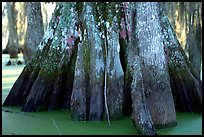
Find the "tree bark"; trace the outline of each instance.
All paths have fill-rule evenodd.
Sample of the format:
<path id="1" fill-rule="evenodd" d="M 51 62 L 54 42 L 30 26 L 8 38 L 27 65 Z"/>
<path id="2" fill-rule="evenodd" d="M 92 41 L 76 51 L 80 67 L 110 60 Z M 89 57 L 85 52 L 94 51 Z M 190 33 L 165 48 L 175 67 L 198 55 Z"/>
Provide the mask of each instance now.
<path id="1" fill-rule="evenodd" d="M 58 3 L 51 20 L 48 29 L 40 43 L 36 52 L 31 60 L 26 66 L 12 88 L 8 96 L 2 106 L 13 105 L 18 105 L 22 106 L 22 111 L 33 111 L 63 109 L 71 109 L 71 120 L 94 121 L 103 120 L 105 112 L 108 120 L 113 120 L 120 119 L 125 114 L 131 114 L 131 119 L 134 125 L 140 134 L 156 134 L 155 128 L 164 128 L 176 125 L 176 116 L 175 107 L 186 111 L 191 110 L 195 111 L 200 109 L 202 105 L 202 94 L 200 84 L 197 77 L 179 46 L 180 46 L 172 29 L 159 4 L 146 2 L 142 3 L 74 3 Z M 123 61 L 122 66 L 120 58 L 124 57 Z M 119 54 L 121 46 L 123 51 Z M 121 56 L 122 52 L 126 55 Z M 185 96 L 179 95 L 184 93 Z M 189 91 L 193 89 L 193 93 Z"/>
<path id="2" fill-rule="evenodd" d="M 119 5 L 120 4 L 111 3 L 109 4 L 108 4 L 106 8 L 109 9 L 108 6 L 113 7 L 112 10 L 109 10 L 106 20 L 106 29 L 107 41 L 106 45 L 107 45 L 106 63 L 107 77 L 106 76 L 107 82 L 107 103 L 109 114 L 110 119 L 113 120 L 120 119 L 123 115 L 124 94 L 124 73 L 122 68 L 120 59 L 119 54 L 120 50 L 119 37 L 119 25 L 120 19 L 117 13 L 115 12 L 120 9 L 118 8 L 114 9 L 115 8 L 117 4 L 119 8 Z"/>
<path id="3" fill-rule="evenodd" d="M 58 46 L 61 41 L 57 39 L 58 36 L 60 40 L 60 32 L 61 28 L 68 27 L 63 24 L 64 20 L 58 20 L 61 14 L 61 10 L 63 6 L 62 4 L 58 4 L 56 8 L 52 18 L 50 22 L 48 30 L 44 36 L 39 46 L 34 58 L 27 64 L 22 73 L 17 80 L 11 90 L 8 96 L 3 104 L 4 106 L 11 105 L 22 105 L 22 111 L 29 111 L 50 110 L 62 108 L 70 108 L 66 105 L 70 102 L 65 98 L 69 98 L 71 93 L 70 86 L 73 83 L 66 77 L 73 78 L 73 69 L 69 68 L 67 71 L 67 65 L 75 65 L 74 58 L 74 54 L 75 48 L 71 49 L 65 48 L 63 49 Z M 59 85 L 65 82 L 67 85 Z M 58 65 L 57 62 L 61 62 Z M 70 83 L 68 85 L 67 81 Z"/>
<path id="4" fill-rule="evenodd" d="M 17 8 L 18 6 L 17 15 L 17 29 L 19 44 L 19 53 L 22 53 L 23 51 L 24 45 L 25 47 L 26 32 L 26 26 L 27 28 L 26 20 L 27 16 L 26 15 L 26 3 L 22 2 L 17 2 L 19 3 L 16 3 Z"/>
<path id="5" fill-rule="evenodd" d="M 159 3 L 138 3 L 136 6 L 137 14 L 136 18 L 137 18 L 136 26 L 137 30 L 136 35 L 136 39 L 138 39 L 139 54 L 140 58 L 144 60 L 143 78 L 144 82 L 146 99 L 147 103 L 147 107 L 149 110 L 154 124 L 156 128 L 164 128 L 170 126 L 176 126 L 176 119 L 175 108 L 169 80 L 169 76 L 167 66 L 165 59 L 165 54 L 163 48 L 161 28 L 159 22 L 159 11 L 158 13 Z"/>
<path id="6" fill-rule="evenodd" d="M 24 58 L 25 62 L 28 62 L 32 57 L 36 51 L 37 50 L 37 46 L 39 45 L 42 38 L 44 34 L 43 23 L 42 15 L 41 10 L 41 3 L 39 2 L 27 2 L 26 5 L 27 23 L 26 41 L 26 46 L 24 48 Z"/>
<path id="7" fill-rule="evenodd" d="M 119 47 L 120 49 L 119 40 L 119 35 L 117 27 L 116 26 L 112 26 L 110 34 L 108 40 L 108 44 L 107 61 L 107 93 L 108 97 L 107 102 L 109 110 L 110 118 L 111 119 L 117 119 L 121 118 L 123 114 L 124 92 L 124 75 L 122 67 L 120 62 L 119 55 Z"/>
<path id="8" fill-rule="evenodd" d="M 104 71 L 104 61 L 102 47 L 102 43 L 101 39 L 99 35 L 99 31 L 96 27 L 95 15 L 94 15 L 93 11 L 94 5 L 90 3 L 87 3 L 85 8 L 86 12 L 86 21 L 88 37 L 89 38 L 88 40 L 90 43 L 90 75 L 89 92 L 90 98 L 89 119 L 92 120 L 102 120 L 103 116 L 103 109 L 104 105 L 103 98 L 103 91 Z"/>
<path id="9" fill-rule="evenodd" d="M 84 121 L 88 119 L 88 114 L 87 110 L 88 106 L 87 92 L 87 85 L 86 81 L 87 81 L 85 72 L 85 67 L 84 63 L 85 63 L 84 55 L 84 51 L 85 45 L 81 43 L 78 44 L 78 49 L 76 62 L 75 73 L 74 78 L 73 89 L 70 101 L 71 101 L 71 119 L 74 120 L 80 120 Z"/>
<path id="10" fill-rule="evenodd" d="M 8 52 L 10 55 L 10 59 L 14 58 L 18 58 L 18 50 L 19 46 L 18 39 L 17 31 L 16 18 L 15 3 L 16 2 L 7 2 L 8 18 L 9 27 L 8 25 L 9 31 L 9 37 L 7 45 Z"/>
<path id="11" fill-rule="evenodd" d="M 142 70 L 144 66 L 142 65 L 142 61 L 137 54 L 134 59 L 135 59 L 135 61 L 133 67 L 134 74 L 133 75 L 133 80 L 131 86 L 131 97 L 133 102 L 132 105 L 132 113 L 131 118 L 133 122 L 134 125 L 139 133 L 145 135 L 155 135 L 156 133 L 154 125 L 148 108 L 147 107 L 146 99 L 145 94 L 145 90 L 142 72 Z"/>
<path id="12" fill-rule="evenodd" d="M 131 13 L 129 20 L 131 31 L 128 35 L 129 39 L 129 43 L 127 43 L 128 59 L 128 63 L 126 71 L 126 80 L 129 84 L 132 83 L 134 71 L 133 69 L 135 57 L 137 54 L 143 62 L 142 76 L 144 85 L 144 91 L 146 99 L 145 99 L 147 106 L 147 110 L 142 110 L 145 112 L 150 111 L 152 121 L 153 121 L 155 128 L 163 128 L 176 125 L 176 117 L 173 99 L 169 82 L 168 72 L 165 60 L 164 51 L 159 49 L 159 45 L 161 49 L 163 47 L 162 42 L 159 22 L 158 15 L 158 7 L 159 7 L 158 3 L 138 3 L 130 7 L 135 7 Z M 125 87 L 130 89 L 130 84 Z M 134 104 L 134 100 L 132 100 L 132 104 Z M 132 113 L 132 117 L 135 117 Z"/>
<path id="13" fill-rule="evenodd" d="M 104 110 L 109 112 L 108 116 L 112 120 L 118 119 L 122 116 L 123 100 L 124 95 L 123 94 L 123 72 L 122 68 L 120 64 L 118 49 L 119 40 L 118 29 L 113 27 L 113 26 L 106 28 L 108 26 L 99 26 L 106 29 L 100 34 L 96 24 L 102 24 L 98 18 L 105 19 L 103 18 L 108 16 L 94 11 L 98 8 L 106 8 L 106 5 L 101 6 L 100 3 L 98 6 L 95 2 L 94 4 L 88 3 L 84 5 L 85 21 L 86 22 L 84 30 L 88 30 L 83 32 L 83 37 L 86 39 L 81 42 L 87 48 L 83 49 L 83 48 L 78 51 L 78 61 L 75 73 L 75 80 L 80 82 L 75 83 L 73 92 L 72 96 L 73 102 L 73 119 L 84 120 L 102 120 L 103 116 Z M 107 77 L 104 76 L 105 64 L 107 68 Z M 115 31 L 112 33 L 107 31 L 107 29 L 112 29 Z M 105 58 L 104 60 L 104 50 L 109 51 L 105 54 Z M 104 39 L 100 39 L 100 35 L 104 35 Z M 105 80 L 107 84 L 105 88 L 104 85 Z M 80 89 L 79 88 L 78 83 L 82 85 Z M 106 46 L 102 47 L 104 44 L 108 46 L 108 49 Z M 90 57 L 85 56 L 90 53 Z M 87 78 L 87 74 L 84 74 L 85 72 L 89 73 Z M 87 81 L 85 85 L 83 79 Z M 79 54 L 86 54 L 84 56 Z M 84 60 L 86 63 L 83 65 Z M 108 60 L 105 62 L 105 59 Z M 83 50 L 83 52 L 80 51 Z"/>

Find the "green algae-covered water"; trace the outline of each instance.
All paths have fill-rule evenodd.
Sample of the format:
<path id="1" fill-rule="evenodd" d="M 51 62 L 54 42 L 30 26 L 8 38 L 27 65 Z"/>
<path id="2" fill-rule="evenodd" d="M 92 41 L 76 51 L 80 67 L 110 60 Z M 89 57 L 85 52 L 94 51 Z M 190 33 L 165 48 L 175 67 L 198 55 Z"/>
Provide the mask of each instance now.
<path id="1" fill-rule="evenodd" d="M 136 131 L 129 117 L 124 117 L 123 119 L 115 121 L 111 121 L 111 125 L 110 127 L 106 121 L 96 122 L 88 122 L 70 121 L 70 110 L 45 111 L 39 112 L 32 112 L 26 113 L 20 111 L 21 107 L 2 107 L 2 134 L 5 135 L 21 135 L 19 134 L 26 135 L 60 135 L 58 134 L 67 135 L 137 135 Z M 202 114 L 188 113 L 177 113 L 177 119 L 178 125 L 175 127 L 157 130 L 158 135 L 202 135 Z M 5 99 L 15 81 L 23 69 L 24 65 L 16 66 L 9 66 L 5 67 L 2 63 L 2 104 Z"/>
<path id="2" fill-rule="evenodd" d="M 70 121 L 70 110 L 45 111 L 41 112 L 35 112 L 25 113 L 20 111 L 20 107 L 2 107 L 2 134 L 5 135 L 15 134 L 32 135 L 56 135 L 60 134 L 67 135 L 136 135 L 137 133 L 130 120 L 130 117 L 124 117 L 123 119 L 115 121 L 111 121 L 111 125 L 110 127 L 106 121 L 96 122 L 88 122 Z M 176 127 L 164 129 L 157 130 L 158 135 L 202 135 L 202 114 L 193 114 L 177 113 L 177 118 L 178 124 Z"/>
<path id="3" fill-rule="evenodd" d="M 98 122 L 87 122 L 71 121 L 70 118 L 70 112 L 66 110 L 67 111 L 63 110 L 64 111 L 36 112 L 28 113 L 28 115 L 25 115 L 21 113 L 14 113 L 6 112 L 2 112 L 2 116 L 4 119 L 2 123 L 3 123 L 3 134 L 11 134 L 12 131 L 16 133 L 17 134 L 46 134 L 51 135 L 51 134 L 55 135 L 59 134 L 68 135 L 84 135 L 97 134 L 106 135 L 110 134 L 115 135 L 130 134 L 134 135 L 135 131 L 133 126 L 128 117 L 124 117 L 124 119 L 116 121 L 112 121 L 111 124 L 111 128 L 106 121 Z M 8 110 L 17 111 L 19 112 L 20 108 L 18 107 L 3 107 L 3 110 L 7 109 Z"/>

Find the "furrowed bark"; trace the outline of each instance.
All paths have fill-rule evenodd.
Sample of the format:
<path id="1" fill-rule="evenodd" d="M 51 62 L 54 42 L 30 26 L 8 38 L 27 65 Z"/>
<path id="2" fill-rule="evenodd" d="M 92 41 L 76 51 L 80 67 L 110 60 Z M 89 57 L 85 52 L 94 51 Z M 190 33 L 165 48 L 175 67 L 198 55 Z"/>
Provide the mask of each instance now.
<path id="1" fill-rule="evenodd" d="M 62 3 L 61 6 L 67 11 L 69 10 L 67 9 L 72 9 L 70 13 L 59 11 L 58 13 L 56 12 L 59 23 L 53 36 L 54 38 L 51 44 L 51 48 L 48 52 L 48 56 L 46 57 L 37 79 L 36 80 L 25 103 L 23 107 L 23 111 L 28 111 L 49 110 L 58 109 L 63 107 L 63 100 L 60 99 L 64 99 L 63 93 L 64 94 L 71 91 L 65 91 L 68 89 L 61 89 L 62 83 L 59 83 L 59 81 L 63 81 L 62 77 L 63 71 L 62 69 L 64 64 L 63 61 L 66 60 L 66 62 L 70 62 L 72 58 L 77 42 L 76 40 L 73 40 L 72 43 L 66 43 L 66 36 L 63 35 L 68 32 L 68 38 L 73 37 L 71 32 L 77 31 L 75 29 L 75 23 L 74 21 L 70 21 L 71 19 L 76 21 L 74 14 L 76 6 L 75 3 L 69 4 L 66 5 Z M 57 103 L 58 104 L 53 104 L 53 102 Z M 69 55 L 67 57 L 65 53 Z M 37 92 L 36 94 L 36 90 L 40 90 Z M 65 17 L 69 17 L 68 19 Z M 66 25 L 63 23 L 67 23 Z M 66 83 L 66 81 L 63 82 Z"/>
<path id="2" fill-rule="evenodd" d="M 107 63 L 107 101 L 110 118 L 110 119 L 114 120 L 119 119 L 123 116 L 123 112 L 124 94 L 124 75 L 122 67 L 120 62 L 119 53 L 120 49 L 119 40 L 119 25 L 117 22 L 117 16 L 112 16 L 113 20 L 111 23 L 110 27 L 107 28 L 109 35 L 107 35 L 107 39 L 108 49 L 106 61 Z"/>
<path id="3" fill-rule="evenodd" d="M 174 126 L 176 125 L 176 116 L 174 103 L 171 89 L 169 77 L 168 70 L 165 58 L 165 54 L 163 48 L 163 42 L 161 38 L 162 36 L 159 18 L 159 14 L 158 10 L 159 6 L 159 3 L 139 3 L 136 5 L 137 13 L 137 26 L 138 30 L 135 36 L 138 38 L 139 50 L 139 55 L 144 61 L 143 77 L 144 79 L 145 92 L 147 104 L 147 108 L 149 109 L 155 128 L 162 128 Z"/>
<path id="4" fill-rule="evenodd" d="M 90 74 L 89 93 L 90 97 L 89 116 L 89 120 L 102 120 L 103 116 L 103 110 L 104 104 L 103 95 L 103 91 L 104 71 L 104 60 L 103 55 L 101 38 L 99 36 L 99 31 L 96 27 L 95 17 L 93 13 L 93 4 L 89 3 L 86 4 L 86 13 L 85 17 L 87 21 L 87 25 L 88 41 L 90 41 Z"/>
<path id="5" fill-rule="evenodd" d="M 26 46 L 24 48 L 24 56 L 25 62 L 27 62 L 32 58 L 34 54 L 37 50 L 37 47 L 41 41 L 41 38 L 42 40 L 44 34 L 43 23 L 42 15 L 41 10 L 41 3 L 39 2 L 27 2 L 26 5 L 27 24 L 26 39 Z"/>
<path id="6" fill-rule="evenodd" d="M 176 119 L 175 102 L 177 110 L 200 112 L 202 105 L 202 88 L 199 78 L 191 66 L 186 56 L 181 48 L 169 23 L 161 11 L 159 3 L 151 3 L 147 2 L 141 3 L 74 3 L 58 3 L 57 7 L 50 22 L 48 30 L 39 44 L 37 52 L 32 59 L 26 66 L 14 85 L 3 105 L 18 105 L 22 106 L 22 110 L 27 112 L 44 110 L 67 109 L 71 109 L 71 119 L 81 121 L 100 121 L 107 118 L 110 125 L 110 120 L 116 120 L 121 118 L 125 114 L 131 115 L 131 119 L 139 134 L 147 135 L 156 135 L 155 128 L 165 128 L 177 125 Z"/>
<path id="7" fill-rule="evenodd" d="M 85 69 L 85 64 L 84 66 L 85 61 L 84 56 L 83 57 L 85 45 L 81 43 L 78 44 L 78 49 L 76 62 L 75 73 L 74 78 L 73 89 L 70 101 L 71 101 L 71 119 L 74 120 L 80 120 L 84 121 L 87 120 L 88 116 L 87 111 L 87 98 L 86 93 L 87 95 L 87 89 Z"/>
<path id="8" fill-rule="evenodd" d="M 134 72 L 133 76 L 133 80 L 131 86 L 131 90 L 132 106 L 132 110 L 131 119 L 139 134 L 148 135 L 155 135 L 156 133 L 156 132 L 151 116 L 148 108 L 147 107 L 145 94 L 145 90 L 142 72 L 143 67 L 142 66 L 142 62 L 138 55 L 137 57 L 136 55 L 135 60 L 133 67 Z"/>
<path id="9" fill-rule="evenodd" d="M 50 23 L 48 29 L 39 46 L 34 58 L 27 64 L 21 75 L 14 85 L 6 100 L 11 100 L 13 101 L 9 104 L 10 101 L 5 101 L 4 105 L 19 105 L 14 102 L 20 102 L 17 100 L 21 100 L 20 104 L 22 106 L 22 111 L 31 111 L 48 110 L 58 109 L 64 107 L 68 107 L 64 103 L 64 97 L 70 96 L 70 90 L 66 91 L 67 90 L 60 87 L 66 87 L 61 85 L 60 81 L 67 83 L 67 78 L 62 78 L 65 73 L 66 76 L 68 72 L 61 68 L 67 67 L 65 65 L 73 60 L 73 53 L 76 48 L 72 48 L 60 47 L 59 46 L 61 42 L 58 38 L 60 39 L 61 27 L 65 27 L 63 23 L 64 19 L 59 21 L 61 13 L 62 5 L 63 4 L 59 4 L 56 8 Z M 22 85 L 22 79 L 24 82 Z M 54 106 L 53 103 L 57 103 Z M 56 63 L 59 62 L 59 64 Z M 29 73 L 26 72 L 29 71 Z M 20 96 L 23 95 L 23 97 Z M 69 63 L 72 64 L 74 63 Z M 66 94 L 64 95 L 61 94 Z"/>

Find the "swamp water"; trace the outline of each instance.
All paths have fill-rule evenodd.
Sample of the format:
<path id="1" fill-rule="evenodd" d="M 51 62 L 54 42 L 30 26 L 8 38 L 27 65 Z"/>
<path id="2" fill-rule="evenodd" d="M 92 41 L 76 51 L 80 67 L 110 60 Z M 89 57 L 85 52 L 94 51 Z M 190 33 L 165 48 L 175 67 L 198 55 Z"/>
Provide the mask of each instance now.
<path id="1" fill-rule="evenodd" d="M 23 135 L 60 135 L 58 134 L 67 135 L 126 135 L 133 135 L 137 134 L 135 129 L 129 117 L 124 117 L 123 119 L 115 121 L 111 121 L 111 126 L 110 128 L 107 121 L 95 122 L 88 122 L 70 121 L 70 110 L 45 111 L 39 112 L 32 112 L 26 113 L 20 111 L 21 107 L 2 107 L 2 135 L 18 135 L 22 134 Z M 158 135 L 202 135 L 202 114 L 188 113 L 177 113 L 177 119 L 178 125 L 175 127 L 164 129 L 158 129 L 157 132 Z M 22 70 L 25 65 L 13 66 L 5 66 L 3 59 L 4 56 L 2 56 L 2 104 L 5 99 L 15 81 L 18 77 Z"/>

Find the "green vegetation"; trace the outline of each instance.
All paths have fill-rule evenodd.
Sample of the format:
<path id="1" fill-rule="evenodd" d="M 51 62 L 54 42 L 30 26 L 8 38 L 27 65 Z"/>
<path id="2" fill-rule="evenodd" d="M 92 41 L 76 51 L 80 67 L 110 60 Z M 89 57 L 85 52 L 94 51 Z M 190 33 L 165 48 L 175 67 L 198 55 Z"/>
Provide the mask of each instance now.
<path id="1" fill-rule="evenodd" d="M 105 135 L 132 135 L 137 134 L 136 130 L 131 121 L 129 117 L 124 117 L 121 120 L 111 121 L 111 126 L 110 128 L 107 121 L 95 122 L 71 121 L 71 114 L 69 110 L 46 111 L 25 113 L 20 111 L 21 107 L 2 107 L 2 135 L 20 134 L 27 135 L 31 134 L 40 135 L 38 134 L 45 135 L 55 135 L 59 134 L 68 135 L 79 135 L 81 134 L 86 135 L 96 134 Z M 162 129 L 157 130 L 158 135 L 195 135 L 193 134 L 202 135 L 202 114 L 177 113 L 177 119 L 178 125 L 172 128 Z M 25 65 L 13 66 L 5 66 L 3 63 L 2 66 L 2 104 L 5 99 L 15 81 L 18 77 L 22 70 Z M 2 59 L 4 58 L 2 55 Z M 2 64 L 4 61 L 2 60 Z"/>

